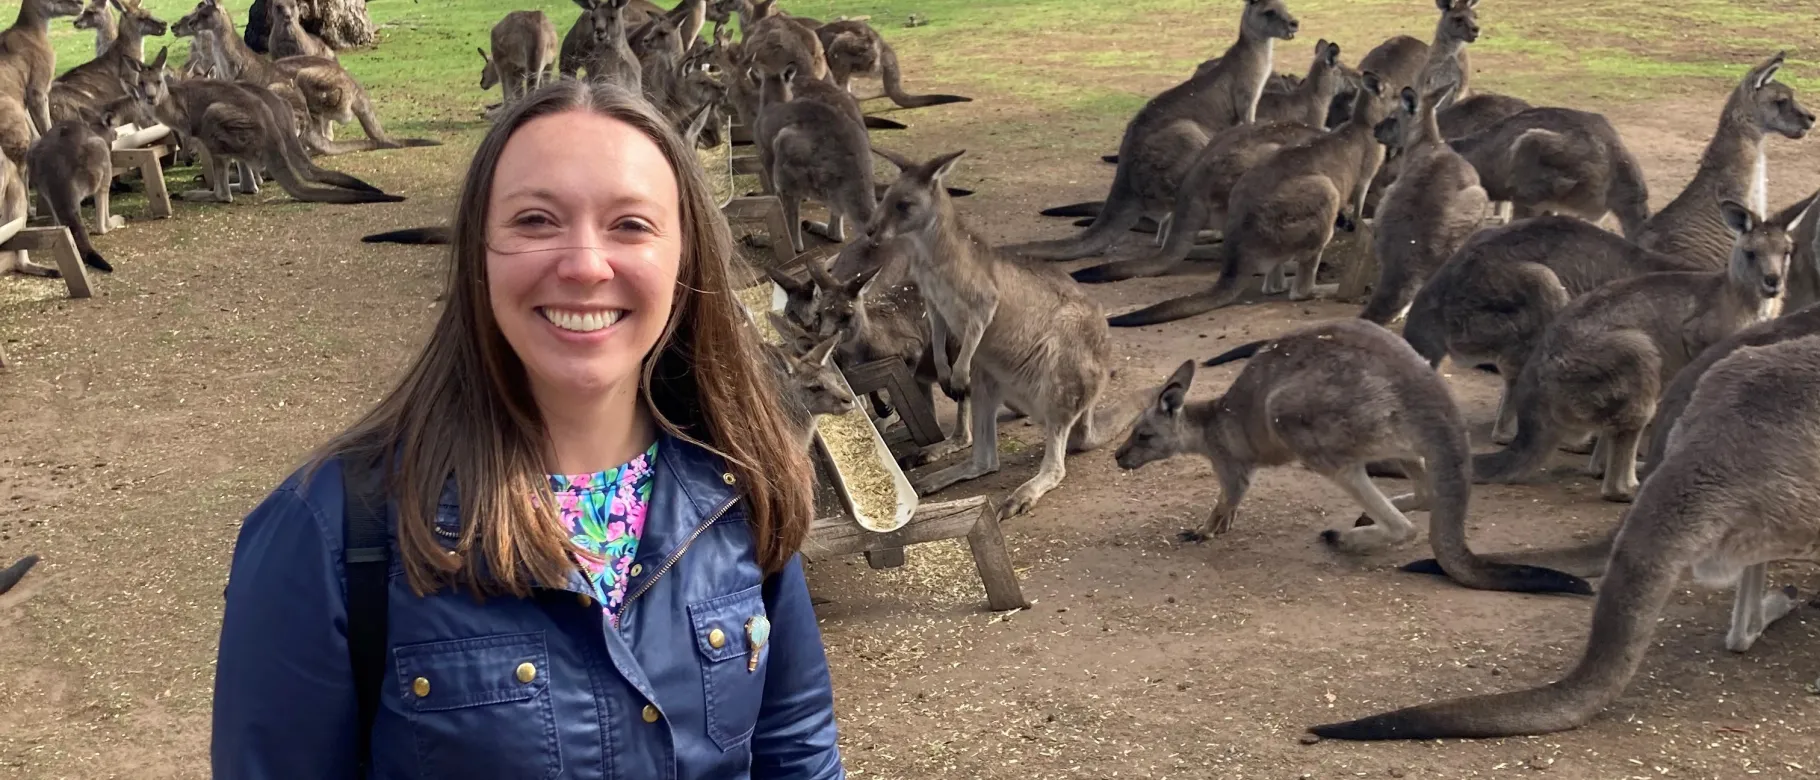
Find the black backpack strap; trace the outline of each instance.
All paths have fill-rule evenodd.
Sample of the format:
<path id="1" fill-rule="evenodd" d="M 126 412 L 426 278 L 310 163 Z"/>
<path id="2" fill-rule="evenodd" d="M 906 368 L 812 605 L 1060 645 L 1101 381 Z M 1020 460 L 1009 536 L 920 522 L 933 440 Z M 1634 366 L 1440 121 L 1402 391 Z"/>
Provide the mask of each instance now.
<path id="1" fill-rule="evenodd" d="M 345 565 L 347 581 L 348 645 L 358 706 L 357 759 L 360 769 L 359 777 L 365 777 L 370 763 L 371 734 L 386 662 L 389 552 L 389 538 L 385 509 L 384 475 L 379 457 L 343 455 Z"/>

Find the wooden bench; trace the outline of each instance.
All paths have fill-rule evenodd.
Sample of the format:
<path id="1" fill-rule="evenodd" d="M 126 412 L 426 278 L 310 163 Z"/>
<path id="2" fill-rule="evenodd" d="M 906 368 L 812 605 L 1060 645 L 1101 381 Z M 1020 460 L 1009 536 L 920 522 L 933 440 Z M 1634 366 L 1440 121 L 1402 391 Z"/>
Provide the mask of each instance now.
<path id="1" fill-rule="evenodd" d="M 160 160 L 169 150 L 162 145 L 129 149 L 116 149 L 111 152 L 114 175 L 118 177 L 135 169 L 144 183 L 151 217 L 155 219 L 171 218 L 173 211 Z"/>

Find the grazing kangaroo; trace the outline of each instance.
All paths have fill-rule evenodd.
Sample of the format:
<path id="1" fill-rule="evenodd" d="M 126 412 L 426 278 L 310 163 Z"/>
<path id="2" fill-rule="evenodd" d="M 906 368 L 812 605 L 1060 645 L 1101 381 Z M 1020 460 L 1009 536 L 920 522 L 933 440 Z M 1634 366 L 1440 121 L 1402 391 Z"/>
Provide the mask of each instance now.
<path id="1" fill-rule="evenodd" d="M 1405 339 L 1436 368 L 1449 355 L 1459 365 L 1494 364 L 1505 383 L 1492 440 L 1505 444 L 1515 436 L 1516 408 L 1511 402 L 1512 389 L 1545 329 L 1571 301 L 1609 283 L 1650 273 L 1703 270 L 1701 265 L 1685 259 L 1644 249 L 1609 231 L 1576 218 L 1550 215 L 1521 220 L 1475 232 L 1418 290 L 1408 310 L 1402 333 Z"/>
<path id="2" fill-rule="evenodd" d="M 95 59 L 72 68 L 54 80 L 50 92 L 50 111 L 53 122 L 85 121 L 108 103 L 126 96 L 126 83 L 136 75 L 135 64 L 142 61 L 143 37 L 148 36 L 163 36 L 169 25 L 142 8 L 137 0 L 110 0 L 120 13 L 113 44 Z M 100 14 L 106 16 L 104 3 Z"/>
<path id="3" fill-rule="evenodd" d="M 1266 272 L 1265 293 L 1280 292 L 1281 265 L 1295 264 L 1297 275 L 1288 295 L 1290 300 L 1307 300 L 1315 296 L 1315 279 L 1323 252 L 1348 204 L 1353 206 L 1352 220 L 1359 220 L 1366 189 L 1383 157 L 1383 148 L 1373 136 L 1373 128 L 1385 113 L 1382 81 L 1368 70 L 1348 123 L 1302 145 L 1284 148 L 1260 165 L 1243 174 L 1232 188 L 1219 251 L 1223 265 L 1217 282 L 1206 291 L 1169 300 L 1109 319 L 1112 327 L 1148 325 L 1182 319 L 1224 306 L 1236 299 L 1252 273 Z"/>
<path id="4" fill-rule="evenodd" d="M 28 216 L 28 202 L 26 185 L 17 168 L 10 158 L 0 155 L 0 225 L 25 220 Z M 62 277 L 59 268 L 33 262 L 25 250 L 0 252 L 0 275 L 10 271 L 28 275 L 53 278 Z"/>
<path id="5" fill-rule="evenodd" d="M 1477 0 L 1435 0 L 1442 15 L 1437 23 L 1433 41 L 1428 50 L 1428 57 L 1413 87 L 1424 93 L 1449 82 L 1458 86 L 1441 108 L 1445 108 L 1455 102 L 1475 94 L 1469 89 L 1470 67 L 1467 45 L 1477 41 L 1480 30 L 1476 17 Z"/>
<path id="6" fill-rule="evenodd" d="M 1481 227 L 1491 201 L 1476 168 L 1442 139 L 1436 117 L 1437 108 L 1456 87 L 1451 83 L 1444 83 L 1422 95 L 1419 103 L 1414 89 L 1405 87 L 1399 97 L 1405 135 L 1398 141 L 1404 170 L 1384 195 L 1378 209 L 1371 247 L 1380 267 L 1377 282 L 1359 317 L 1379 325 L 1387 325 L 1406 314 L 1419 287 Z"/>
<path id="7" fill-rule="evenodd" d="M 491 57 L 485 49 L 478 50 L 484 62 L 480 85 L 481 90 L 487 90 L 499 83 L 502 91 L 502 110 L 517 102 L 521 97 L 554 78 L 558 43 L 553 22 L 540 10 L 510 12 L 492 27 L 490 35 Z"/>
<path id="8" fill-rule="evenodd" d="M 1777 314 L 1792 243 L 1785 224 L 1763 223 L 1745 206 L 1728 198 L 1720 205 L 1736 238 L 1729 267 L 1716 271 L 1658 273 L 1612 282 L 1568 304 L 1549 326 L 1518 377 L 1510 398 L 1518 419 L 1516 439 L 1502 451 L 1475 456 L 1473 471 L 1481 482 L 1517 482 L 1534 473 L 1562 438 L 1596 431 L 1599 438 L 1587 473 L 1603 477 L 1602 496 L 1610 501 L 1629 502 L 1637 490 L 1636 460 L 1641 434 L 1652 417 L 1662 386 L 1705 348 L 1750 325 Z"/>
<path id="9" fill-rule="evenodd" d="M 895 105 L 905 108 L 914 108 L 972 101 L 969 97 L 941 94 L 912 95 L 905 92 L 901 83 L 901 71 L 895 50 L 869 25 L 862 21 L 845 20 L 827 23 L 816 29 L 816 33 L 823 47 L 830 74 L 835 84 L 844 90 L 852 91 L 851 79 L 853 75 L 875 75 L 881 78 L 885 93 Z"/>
<path id="10" fill-rule="evenodd" d="M 1062 273 L 1003 257 L 962 223 L 942 182 L 965 151 L 956 151 L 904 168 L 892 183 L 860 240 L 880 244 L 902 238 L 910 272 L 928 309 L 935 372 L 945 388 L 969 394 L 972 434 L 969 460 L 914 480 L 916 491 L 924 495 L 998 470 L 997 410 L 1004 402 L 1026 411 L 1044 427 L 1044 454 L 1036 475 L 1015 489 L 998 508 L 1001 520 L 1024 513 L 1064 479 L 1066 453 L 1098 449 L 1130 420 L 1115 428 L 1097 426 L 1094 406 L 1109 379 L 1110 340 L 1100 307 Z M 958 350 L 950 357 L 949 335 L 958 340 Z"/>
<path id="11" fill-rule="evenodd" d="M 1703 154 L 1697 172 L 1679 195 L 1647 220 L 1636 241 L 1647 248 L 1696 260 L 1713 269 L 1726 266 L 1732 238 L 1718 204 L 1725 198 L 1743 202 L 1759 214 L 1767 213 L 1767 165 L 1764 146 L 1766 133 L 1774 132 L 1791 139 L 1801 139 L 1815 123 L 1815 115 L 1798 103 L 1791 87 L 1772 80 L 1783 64 L 1785 52 L 1779 52 L 1750 70 L 1726 100 L 1716 131 Z"/>
<path id="12" fill-rule="evenodd" d="M 57 222 L 67 228 L 84 264 L 101 271 L 110 272 L 114 269 L 95 248 L 81 219 L 80 204 L 89 197 L 94 198 L 96 233 L 103 234 L 124 224 L 124 219 L 110 213 L 109 198 L 113 174 L 111 142 L 114 124 L 112 114 L 104 112 L 89 120 L 65 120 L 55 124 L 28 152 L 28 165 L 33 172 L 33 187 L 49 206 Z"/>
<path id="13" fill-rule="evenodd" d="M 1788 590 L 1763 593 L 1762 564 L 1781 559 L 1813 559 L 1820 546 L 1820 496 L 1809 471 L 1789 466 L 1820 461 L 1820 395 L 1810 391 L 1820 380 L 1820 338 L 1809 337 L 1770 345 L 1742 347 L 1713 366 L 1699 382 L 1686 413 L 1672 431 L 1665 458 L 1624 514 L 1593 609 L 1589 634 L 1577 664 L 1561 680 L 1528 690 L 1443 701 L 1307 729 L 1321 737 L 1353 740 L 1483 738 L 1560 732 L 1584 725 L 1623 693 L 1650 647 L 1660 614 L 1685 572 L 1707 587 L 1733 586 L 1737 589 L 1727 647 L 1746 648 L 1764 628 L 1796 604 Z"/>
<path id="14" fill-rule="evenodd" d="M 1450 142 L 1450 146 L 1474 166 L 1491 200 L 1512 203 L 1512 216 L 1519 219 L 1543 213 L 1566 214 L 1597 223 L 1609 212 L 1618 219 L 1625 237 L 1636 241 L 1648 217 L 1648 190 L 1640 164 L 1623 143 L 1617 131 L 1601 114 L 1565 108 L 1546 107 L 1521 111 L 1477 133 Z"/>
<path id="15" fill-rule="evenodd" d="M 1274 39 L 1292 40 L 1299 25 L 1282 0 L 1245 0 L 1238 38 L 1214 65 L 1151 99 L 1127 124 L 1118 153 L 1118 162 L 1111 188 L 1092 225 L 1073 238 L 1025 245 L 1018 252 L 1030 257 L 1052 260 L 1071 260 L 1102 253 L 1144 216 L 1161 219 L 1170 209 L 1189 162 L 1222 129 L 1254 122 L 1261 93 L 1272 70 Z"/>
<path id="16" fill-rule="evenodd" d="M 760 112 L 756 136 L 763 171 L 767 174 L 768 188 L 780 197 L 792 248 L 798 254 L 804 250 L 800 209 L 803 198 L 813 198 L 827 205 L 830 215 L 826 228 L 815 226 L 818 231 L 837 244 L 845 241 L 844 219 L 850 218 L 862 226 L 871 220 L 876 204 L 869 141 L 864 128 L 838 109 L 811 97 L 795 98 L 793 82 L 797 76 L 796 65 L 788 64 L 781 73 L 763 74 L 761 83 Z"/>
<path id="17" fill-rule="evenodd" d="M 1263 343 L 1231 386 L 1216 400 L 1186 403 L 1195 368 L 1194 360 L 1184 362 L 1158 390 L 1115 457 L 1125 471 L 1180 454 L 1197 453 L 1210 460 L 1221 485 L 1219 501 L 1200 529 L 1182 532 L 1181 540 L 1198 542 L 1229 531 L 1256 468 L 1299 463 L 1329 479 L 1363 505 L 1374 523 L 1320 533 L 1322 541 L 1340 551 L 1357 554 L 1389 549 L 1412 540 L 1418 533 L 1403 511 L 1430 510 L 1430 543 L 1452 577 L 1470 588 L 1507 591 L 1592 593 L 1580 578 L 1537 567 L 1491 564 L 1473 555 L 1464 536 L 1470 493 L 1470 453 L 1464 425 L 1446 383 L 1393 334 L 1376 325 L 1356 320 L 1338 320 L 1307 326 Z M 1389 499 L 1369 480 L 1364 464 L 1384 457 L 1404 463 L 1415 492 Z"/>
<path id="18" fill-rule="evenodd" d="M 73 27 L 77 29 L 91 29 L 95 31 L 95 56 L 98 58 L 104 55 L 118 35 L 118 30 L 115 19 L 108 11 L 110 0 L 92 0 L 73 20 Z"/>
<path id="19" fill-rule="evenodd" d="M 300 201 L 340 203 L 402 202 L 404 197 L 385 193 L 354 177 L 314 166 L 292 129 L 281 98 L 255 85 L 210 81 L 173 81 L 165 67 L 167 49 L 161 48 L 155 60 L 141 67 L 129 89 L 132 95 L 143 107 L 187 142 L 193 140 L 210 153 L 214 191 L 183 193 L 185 199 L 210 199 L 223 203 L 232 203 L 227 172 L 231 160 L 271 172 L 285 191 Z M 311 181 L 334 185 L 326 187 L 306 184 L 305 175 Z M 256 186 L 258 170 L 246 183 Z"/>
<path id="20" fill-rule="evenodd" d="M 296 0 L 268 0 L 268 12 L 270 19 L 270 35 L 268 39 L 268 55 L 274 60 L 295 56 L 314 56 L 334 60 L 338 60 L 334 49 L 321 39 L 305 30 L 302 24 Z"/>

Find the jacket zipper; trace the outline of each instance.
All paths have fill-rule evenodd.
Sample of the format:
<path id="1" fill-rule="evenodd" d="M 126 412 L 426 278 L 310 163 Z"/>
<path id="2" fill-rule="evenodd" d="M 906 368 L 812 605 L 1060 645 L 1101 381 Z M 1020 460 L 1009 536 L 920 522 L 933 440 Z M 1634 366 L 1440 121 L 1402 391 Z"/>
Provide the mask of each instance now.
<path id="1" fill-rule="evenodd" d="M 720 507 L 693 531 L 685 541 L 643 585 L 629 596 L 621 608 L 619 615 L 619 624 L 624 625 L 632 607 L 639 597 L 646 593 L 664 574 L 671 570 L 697 538 L 711 526 L 729 509 L 739 500 L 736 495 Z"/>

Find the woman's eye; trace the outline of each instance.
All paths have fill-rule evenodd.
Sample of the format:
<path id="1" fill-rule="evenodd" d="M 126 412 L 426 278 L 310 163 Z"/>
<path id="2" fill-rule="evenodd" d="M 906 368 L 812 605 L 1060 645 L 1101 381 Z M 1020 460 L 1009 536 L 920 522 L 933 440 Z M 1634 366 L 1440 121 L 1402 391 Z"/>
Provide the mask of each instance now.
<path id="1" fill-rule="evenodd" d="M 643 220 L 639 219 L 626 219 L 615 225 L 616 229 L 627 230 L 631 230 L 639 232 L 655 234 L 657 232 L 655 228 Z"/>
<path id="2" fill-rule="evenodd" d="M 514 218 L 512 225 L 522 227 L 548 227 L 554 224 L 548 215 L 539 213 L 530 213 L 520 215 Z"/>

